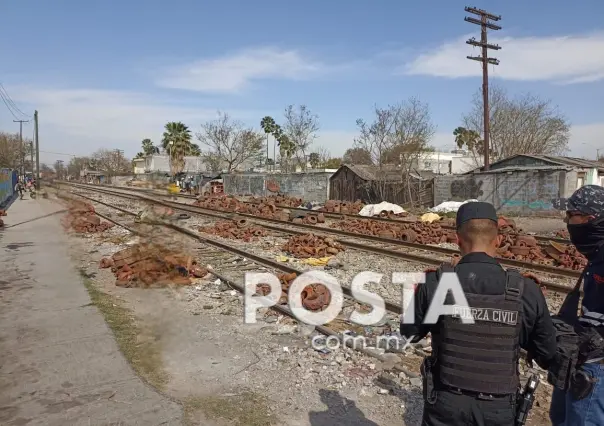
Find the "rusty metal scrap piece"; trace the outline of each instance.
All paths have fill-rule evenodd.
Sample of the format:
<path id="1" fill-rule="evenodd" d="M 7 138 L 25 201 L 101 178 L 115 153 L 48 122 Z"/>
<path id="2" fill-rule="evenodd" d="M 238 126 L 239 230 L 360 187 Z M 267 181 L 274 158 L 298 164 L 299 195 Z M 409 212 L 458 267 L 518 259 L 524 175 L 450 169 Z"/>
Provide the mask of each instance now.
<path id="1" fill-rule="evenodd" d="M 551 247 L 543 247 L 539 246 L 535 237 L 523 234 L 516 228 L 516 224 L 510 219 L 499 217 L 499 223 L 504 227 L 500 229 L 501 242 L 497 251 L 498 255 L 503 258 L 524 261 L 576 270 L 582 269 L 586 263 L 586 259 L 572 247 L 550 242 Z M 415 222 L 401 223 L 393 223 L 360 219 L 352 219 L 333 223 L 332 227 L 364 235 L 378 236 L 382 238 L 395 239 L 412 243 L 424 244 L 457 243 L 457 238 L 455 232 L 443 227 L 447 222 L 441 221 L 430 223 Z"/>
<path id="2" fill-rule="evenodd" d="M 329 305 L 331 299 L 331 295 L 327 287 L 319 283 L 307 285 L 301 293 L 302 306 L 311 311 L 320 311 Z M 295 273 L 283 273 L 278 276 L 281 285 L 282 293 L 279 302 L 281 304 L 287 304 L 288 300 L 289 288 L 298 275 Z M 266 284 L 258 284 L 256 290 L 259 295 L 265 296 L 269 294 L 271 290 L 270 285 Z"/>
<path id="3" fill-rule="evenodd" d="M 68 214 L 62 218 L 62 225 L 66 230 L 71 229 L 77 233 L 96 233 L 103 232 L 108 229 L 112 228 L 114 224 L 110 222 L 101 222 L 100 217 L 95 214 L 95 210 L 92 204 L 76 200 L 70 200 L 68 207 Z"/>
<path id="4" fill-rule="evenodd" d="M 245 219 L 237 219 L 230 221 L 222 221 L 218 222 L 212 226 L 204 227 L 199 227 L 197 231 L 201 232 L 222 237 L 222 238 L 242 240 L 246 242 L 256 241 L 260 237 L 266 236 L 267 234 L 264 228 L 257 226 L 253 226 Z"/>
<path id="5" fill-rule="evenodd" d="M 298 258 L 324 257 L 330 255 L 335 255 L 344 250 L 343 246 L 332 238 L 317 236 L 313 234 L 293 235 L 283 247 L 283 250 Z"/>
<path id="6" fill-rule="evenodd" d="M 335 200 L 327 200 L 323 207 L 318 210 L 331 213 L 354 214 L 358 214 L 365 204 L 358 200 L 353 203 L 343 201 Z"/>
<path id="7" fill-rule="evenodd" d="M 192 257 L 183 253 L 173 252 L 159 245 L 143 244 L 138 244 L 115 253 L 111 258 L 101 259 L 100 268 L 110 268 L 116 277 L 116 286 L 125 287 L 137 287 L 146 288 L 154 286 L 164 286 L 169 284 L 184 285 L 191 285 L 191 277 L 202 277 L 208 275 L 208 270 L 198 265 Z"/>

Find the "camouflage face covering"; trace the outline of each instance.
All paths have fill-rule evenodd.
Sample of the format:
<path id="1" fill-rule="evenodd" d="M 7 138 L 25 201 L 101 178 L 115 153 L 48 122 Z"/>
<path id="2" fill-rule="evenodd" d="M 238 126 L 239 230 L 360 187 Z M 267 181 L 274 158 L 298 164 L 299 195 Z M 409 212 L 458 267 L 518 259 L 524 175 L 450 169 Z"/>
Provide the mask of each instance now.
<path id="1" fill-rule="evenodd" d="M 567 224 L 567 228 L 569 232 L 571 241 L 576 247 L 578 251 L 590 259 L 596 258 L 601 255 L 601 251 L 604 246 L 604 187 L 593 185 L 587 185 L 577 190 L 566 202 L 564 210 L 569 211 L 575 211 L 587 215 L 594 216 L 595 219 L 583 224 Z"/>
<path id="2" fill-rule="evenodd" d="M 557 203 L 556 207 L 560 210 L 571 211 L 577 211 L 587 215 L 592 215 L 597 218 L 604 217 L 604 187 L 597 185 L 586 185 L 575 191 L 570 198 L 561 200 Z"/>

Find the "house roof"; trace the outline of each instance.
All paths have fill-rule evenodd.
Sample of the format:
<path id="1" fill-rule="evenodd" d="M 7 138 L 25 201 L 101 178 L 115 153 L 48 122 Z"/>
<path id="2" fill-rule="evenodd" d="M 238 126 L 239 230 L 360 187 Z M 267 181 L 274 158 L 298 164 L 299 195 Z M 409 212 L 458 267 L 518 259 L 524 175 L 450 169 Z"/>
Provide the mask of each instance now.
<path id="1" fill-rule="evenodd" d="M 346 167 L 362 179 L 366 181 L 371 181 L 382 180 L 388 182 L 398 182 L 402 181 L 402 174 L 403 172 L 401 168 L 390 164 L 385 164 L 381 167 L 373 165 L 366 165 L 344 164 L 340 167 Z M 431 171 L 418 171 L 412 170 L 410 176 L 419 179 L 429 179 L 434 177 L 434 173 Z"/>
<path id="2" fill-rule="evenodd" d="M 383 165 L 381 167 L 370 165 L 343 164 L 342 167 L 346 167 L 362 179 L 368 181 L 382 180 L 387 181 L 399 181 L 402 179 L 401 174 L 401 170 L 395 166 L 391 165 Z"/>
<path id="3" fill-rule="evenodd" d="M 515 165 L 506 166 L 493 170 L 493 167 L 509 161 L 515 158 L 520 157 L 532 158 L 536 160 L 551 164 L 551 166 L 581 168 L 595 168 L 604 173 L 604 163 L 572 157 L 524 154 L 518 154 L 500 160 L 491 164 L 490 167 L 493 171 L 511 171 L 511 169 L 519 170 L 536 169 L 547 169 L 547 166 Z M 480 167 L 470 172 L 480 172 L 484 171 L 484 167 Z"/>

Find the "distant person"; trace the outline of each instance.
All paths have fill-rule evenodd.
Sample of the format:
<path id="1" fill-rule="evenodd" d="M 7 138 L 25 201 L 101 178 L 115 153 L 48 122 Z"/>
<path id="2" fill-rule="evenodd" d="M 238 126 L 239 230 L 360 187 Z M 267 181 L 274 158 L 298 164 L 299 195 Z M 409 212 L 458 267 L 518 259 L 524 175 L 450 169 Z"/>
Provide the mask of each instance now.
<path id="1" fill-rule="evenodd" d="M 21 201 L 24 197 L 24 192 L 22 183 L 19 181 L 18 181 L 14 189 L 16 194 L 17 191 L 20 195 L 20 196 Z"/>

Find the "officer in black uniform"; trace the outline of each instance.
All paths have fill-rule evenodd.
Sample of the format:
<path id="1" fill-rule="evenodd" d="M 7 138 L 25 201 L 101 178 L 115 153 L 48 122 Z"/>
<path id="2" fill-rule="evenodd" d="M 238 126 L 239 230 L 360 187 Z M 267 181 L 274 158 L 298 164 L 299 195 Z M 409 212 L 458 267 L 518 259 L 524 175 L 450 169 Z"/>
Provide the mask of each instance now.
<path id="1" fill-rule="evenodd" d="M 519 388 L 518 362 L 520 347 L 540 366 L 546 369 L 556 353 L 556 335 L 544 296 L 534 277 L 512 270 L 504 271 L 495 258 L 499 240 L 496 211 L 490 203 L 470 202 L 460 206 L 456 222 L 458 242 L 462 257 L 456 266 L 443 265 L 437 270 L 427 270 L 426 283 L 417 286 L 415 296 L 415 324 L 401 324 L 401 334 L 416 343 L 430 333 L 432 337 L 432 355 L 423 362 L 422 373 L 424 380 L 424 411 L 422 426 L 476 425 L 481 426 L 511 426 L 515 425 L 516 399 Z M 442 272 L 453 272 L 457 274 L 470 308 L 469 313 L 474 320 L 474 324 L 463 323 L 457 315 L 440 316 L 436 324 L 423 324 Z M 450 291 L 444 304 L 455 304 Z"/>

